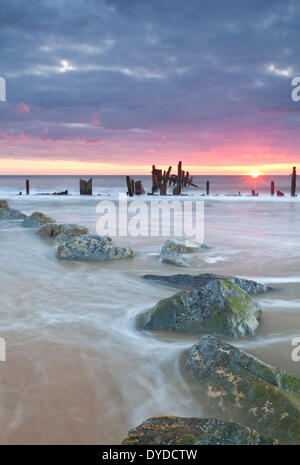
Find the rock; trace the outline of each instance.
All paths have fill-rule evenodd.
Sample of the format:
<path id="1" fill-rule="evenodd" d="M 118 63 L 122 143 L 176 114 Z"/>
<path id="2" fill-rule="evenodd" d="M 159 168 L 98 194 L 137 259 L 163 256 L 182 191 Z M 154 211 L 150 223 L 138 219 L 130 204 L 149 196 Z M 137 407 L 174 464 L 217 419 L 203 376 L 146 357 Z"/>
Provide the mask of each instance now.
<path id="1" fill-rule="evenodd" d="M 155 275 L 143 275 L 144 279 L 154 280 L 177 288 L 184 289 L 189 289 L 198 288 L 202 287 L 212 280 L 227 280 L 232 282 L 249 294 L 253 294 L 265 292 L 265 291 L 271 288 L 269 288 L 263 284 L 250 280 L 229 276 L 216 275 L 210 273 L 195 275 L 183 274 L 177 274 L 165 276 Z"/>
<path id="2" fill-rule="evenodd" d="M 183 357 L 182 366 L 183 372 L 189 381 L 194 392 L 205 397 L 208 408 L 212 410 L 214 415 L 218 412 L 224 418 L 246 424 L 255 429 L 260 433 L 276 439 L 283 444 L 300 444 L 300 379 L 293 376 L 284 371 L 270 366 L 266 364 L 247 353 L 229 344 L 222 342 L 214 336 L 203 336 Z"/>
<path id="3" fill-rule="evenodd" d="M 128 247 L 113 247 L 111 244 L 111 238 L 90 234 L 86 235 L 76 236 L 59 245 L 57 249 L 57 257 L 61 259 L 74 260 L 102 261 L 118 259 L 121 259 L 134 256 L 134 252 L 132 248 Z"/>
<path id="4" fill-rule="evenodd" d="M 163 263 L 165 263 L 177 266 L 186 267 L 189 265 L 189 261 L 185 258 L 180 256 L 179 254 L 186 253 L 191 253 L 205 249 L 210 248 L 204 244 L 203 244 L 183 238 L 178 238 L 177 237 L 170 239 L 166 240 L 161 249 L 160 254 L 160 258 Z"/>
<path id="5" fill-rule="evenodd" d="M 9 210 L 10 208 L 8 203 L 7 200 L 0 200 L 0 209 L 3 210 Z"/>
<path id="6" fill-rule="evenodd" d="M 76 236 L 88 234 L 89 232 L 88 228 L 80 225 L 74 224 L 63 224 L 49 223 L 42 226 L 37 232 L 41 237 L 47 237 L 55 239 L 60 241 L 67 240 L 71 236 Z"/>
<path id="7" fill-rule="evenodd" d="M 273 439 L 269 439 L 262 436 L 256 431 L 245 426 L 238 424 L 227 422 L 213 418 L 185 418 L 173 416 L 161 416 L 149 418 L 137 427 L 130 430 L 128 435 L 122 443 L 124 445 L 222 445 L 276 445 L 277 441 Z"/>
<path id="8" fill-rule="evenodd" d="M 176 252 L 165 251 L 165 252 L 160 254 L 160 258 L 163 263 L 166 263 L 171 265 L 183 267 L 187 267 L 189 265 L 189 261 L 185 258 L 181 256 L 177 253 Z"/>
<path id="9" fill-rule="evenodd" d="M 22 222 L 22 226 L 28 228 L 35 228 L 45 224 L 52 223 L 56 221 L 50 217 L 47 216 L 40 212 L 34 212 Z"/>
<path id="10" fill-rule="evenodd" d="M 14 220 L 25 219 L 27 216 L 18 210 L 12 209 L 9 206 L 8 202 L 5 200 L 0 200 L 0 220 Z"/>
<path id="11" fill-rule="evenodd" d="M 199 243 L 195 241 L 192 241 L 186 238 L 174 237 L 175 238 L 168 239 L 166 240 L 161 249 L 161 253 L 164 253 L 166 251 L 180 253 L 193 253 L 197 251 L 205 249 L 209 249 L 209 247 L 203 243 Z"/>
<path id="12" fill-rule="evenodd" d="M 212 280 L 199 289 L 195 289 L 178 293 L 168 298 L 161 300 L 151 311 L 147 312 L 142 316 L 144 323 L 144 328 L 154 330 L 172 330 L 182 332 L 204 333 L 209 334 L 215 334 L 235 337 L 236 336 L 253 335 L 258 325 L 258 320 L 261 314 L 261 307 L 255 302 L 251 298 L 248 294 L 230 281 L 222 280 Z"/>

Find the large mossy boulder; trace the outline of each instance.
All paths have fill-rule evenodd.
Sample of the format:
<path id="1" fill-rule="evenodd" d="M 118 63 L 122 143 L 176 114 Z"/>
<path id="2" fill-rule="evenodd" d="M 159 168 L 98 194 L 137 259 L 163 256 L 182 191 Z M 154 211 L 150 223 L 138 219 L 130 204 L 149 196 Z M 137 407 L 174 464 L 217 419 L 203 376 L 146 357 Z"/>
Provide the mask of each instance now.
<path id="1" fill-rule="evenodd" d="M 206 273 L 204 274 L 194 275 L 186 274 L 160 275 L 144 275 L 143 278 L 146 279 L 156 281 L 160 283 L 172 286 L 181 289 L 187 289 L 200 288 L 202 287 L 212 280 L 227 280 L 232 282 L 238 286 L 243 290 L 249 294 L 261 293 L 266 291 L 271 288 L 269 288 L 263 284 L 252 280 L 249 280 L 231 276 L 227 276 L 217 275 L 210 273 Z"/>
<path id="2" fill-rule="evenodd" d="M 223 280 L 212 280 L 201 288 L 178 293 L 173 296 L 162 300 L 151 310 L 145 313 L 142 317 L 142 325 L 145 329 L 156 330 L 171 330 L 181 332 L 186 332 L 212 334 L 222 335 L 235 337 L 236 336 L 253 335 L 259 323 L 258 322 L 261 312 L 261 308 L 257 303 L 252 300 L 250 296 L 239 287 L 229 281 Z"/>
<path id="3" fill-rule="evenodd" d="M 46 237 L 54 239 L 61 241 L 66 240 L 70 237 L 88 234 L 89 232 L 88 228 L 80 225 L 74 224 L 62 224 L 50 223 L 42 226 L 37 232 L 41 237 Z"/>
<path id="4" fill-rule="evenodd" d="M 276 440 L 266 438 L 254 430 L 242 425 L 223 421 L 213 418 L 185 418 L 173 416 L 161 416 L 149 418 L 137 427 L 130 430 L 127 436 L 122 443 L 124 445 L 277 445 Z"/>
<path id="5" fill-rule="evenodd" d="M 54 223 L 56 221 L 52 218 L 47 216 L 41 212 L 35 212 L 30 215 L 31 216 L 26 217 L 22 223 L 22 226 L 28 228 L 37 228 L 41 226 L 42 225 L 50 223 Z"/>
<path id="6" fill-rule="evenodd" d="M 204 403 L 207 407 L 209 414 L 216 415 L 231 421 L 240 422 L 254 428 L 260 433 L 276 439 L 283 444 L 300 444 L 300 379 L 293 376 L 282 370 L 277 369 L 262 362 L 251 355 L 229 344 L 222 342 L 214 336 L 203 336 L 188 352 L 183 355 L 182 368 L 184 374 L 189 382 L 193 392 L 205 399 Z"/>
<path id="7" fill-rule="evenodd" d="M 59 245 L 57 249 L 57 257 L 61 259 L 84 261 L 103 261 L 121 259 L 135 256 L 132 247 L 113 247 L 111 243 L 111 238 L 97 235 L 90 234 L 86 235 L 76 236 Z"/>
<path id="8" fill-rule="evenodd" d="M 7 200 L 0 200 L 0 220 L 18 220 L 25 219 L 26 215 L 19 211 L 20 210 L 11 209 L 8 204 Z"/>
<path id="9" fill-rule="evenodd" d="M 205 244 L 196 242 L 185 238 L 178 237 L 174 237 L 166 240 L 161 248 L 160 253 L 160 260 L 164 263 L 170 264 L 175 266 L 186 267 L 189 265 L 189 261 L 184 257 L 181 254 L 193 253 L 208 248 Z"/>

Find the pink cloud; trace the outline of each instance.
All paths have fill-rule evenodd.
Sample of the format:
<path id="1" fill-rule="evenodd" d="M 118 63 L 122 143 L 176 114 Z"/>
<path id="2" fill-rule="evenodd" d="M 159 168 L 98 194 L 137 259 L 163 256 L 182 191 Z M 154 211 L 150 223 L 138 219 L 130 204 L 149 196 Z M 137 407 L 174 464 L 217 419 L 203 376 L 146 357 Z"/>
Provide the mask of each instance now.
<path id="1" fill-rule="evenodd" d="M 6 134 L 4 131 L 0 131 L 0 133 L 1 139 L 2 139 L 8 142 L 13 142 L 24 141 L 29 142 L 30 140 L 30 138 L 23 132 L 19 134 L 14 136 Z"/>
<path id="2" fill-rule="evenodd" d="M 49 129 L 48 126 L 45 126 L 43 130 L 43 134 L 48 134 L 49 133 Z"/>
<path id="3" fill-rule="evenodd" d="M 92 121 L 94 126 L 99 127 L 101 126 L 101 123 L 99 119 L 100 111 L 95 111 L 93 117 L 93 121 Z"/>
<path id="4" fill-rule="evenodd" d="M 23 102 L 16 107 L 18 112 L 26 113 L 30 112 L 30 107 Z"/>

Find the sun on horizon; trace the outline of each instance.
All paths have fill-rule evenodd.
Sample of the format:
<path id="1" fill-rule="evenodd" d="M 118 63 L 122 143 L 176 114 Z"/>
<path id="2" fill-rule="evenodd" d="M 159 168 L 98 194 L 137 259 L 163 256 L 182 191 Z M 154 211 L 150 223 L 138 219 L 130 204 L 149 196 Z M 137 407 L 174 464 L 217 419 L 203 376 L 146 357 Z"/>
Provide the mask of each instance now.
<path id="1" fill-rule="evenodd" d="M 249 175 L 253 178 L 256 178 L 262 175 L 261 174 L 259 171 L 252 171 Z"/>

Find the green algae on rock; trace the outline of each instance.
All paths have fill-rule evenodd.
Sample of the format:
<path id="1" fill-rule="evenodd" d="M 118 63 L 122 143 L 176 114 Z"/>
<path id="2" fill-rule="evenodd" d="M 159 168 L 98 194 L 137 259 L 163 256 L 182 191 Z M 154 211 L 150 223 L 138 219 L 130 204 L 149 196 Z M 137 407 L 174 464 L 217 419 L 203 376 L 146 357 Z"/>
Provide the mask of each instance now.
<path id="1" fill-rule="evenodd" d="M 5 200 L 0 200 L 0 220 L 18 220 L 25 219 L 27 216 L 18 210 L 12 209 L 9 206 L 8 202 Z"/>
<path id="2" fill-rule="evenodd" d="M 184 256 L 183 258 L 180 254 L 192 253 L 198 251 L 210 248 L 203 243 L 199 243 L 185 238 L 179 237 L 175 237 L 166 240 L 161 248 L 160 254 L 160 258 L 162 262 L 176 266 L 185 267 L 189 266 L 189 262 Z"/>
<path id="3" fill-rule="evenodd" d="M 173 416 L 150 417 L 140 425 L 130 430 L 127 436 L 122 443 L 124 445 L 276 445 L 277 441 L 273 439 L 269 439 L 261 435 L 256 431 L 243 425 L 224 421 L 213 418 L 185 418 Z"/>
<path id="4" fill-rule="evenodd" d="M 142 315 L 143 324 L 142 325 L 145 329 L 156 330 L 172 330 L 180 332 L 185 332 L 215 334 L 229 336 L 253 335 L 258 325 L 258 320 L 261 314 L 261 308 L 257 303 L 252 300 L 250 296 L 239 287 L 229 281 L 223 280 L 212 280 L 201 288 L 183 292 L 162 300 L 151 310 Z"/>
<path id="5" fill-rule="evenodd" d="M 89 261 L 103 261 L 129 258 L 134 256 L 134 250 L 130 247 L 113 247 L 111 244 L 111 238 L 104 236 L 100 236 L 96 234 L 90 234 L 86 235 L 83 235 L 72 237 L 57 247 L 57 258 L 68 260 Z"/>
<path id="6" fill-rule="evenodd" d="M 41 237 L 47 237 L 61 241 L 65 239 L 66 240 L 72 236 L 76 236 L 88 234 L 89 232 L 88 228 L 80 225 L 74 224 L 65 224 L 49 223 L 42 226 L 37 232 Z"/>
<path id="7" fill-rule="evenodd" d="M 22 226 L 28 228 L 36 228 L 41 226 L 42 225 L 50 223 L 55 223 L 55 220 L 52 218 L 47 216 L 41 212 L 36 211 L 38 212 L 33 212 L 30 216 L 26 217 L 22 223 Z"/>
<path id="8" fill-rule="evenodd" d="M 231 421 L 241 422 L 255 429 L 260 433 L 276 439 L 283 444 L 300 444 L 300 379 L 293 376 L 284 371 L 268 365 L 249 354 L 229 344 L 222 342 L 214 336 L 204 336 L 183 356 L 182 369 L 194 393 L 209 401 L 208 407 L 214 415 L 217 414 Z"/>
<path id="9" fill-rule="evenodd" d="M 244 279 L 232 276 L 227 276 L 217 275 L 210 273 L 205 273 L 197 275 L 183 274 L 161 275 L 148 274 L 143 276 L 144 279 L 155 281 L 164 284 L 169 285 L 181 289 L 185 289 L 185 290 L 202 287 L 212 280 L 227 280 L 232 282 L 238 286 L 243 290 L 249 294 L 261 293 L 266 291 L 271 288 L 269 288 L 263 284 L 252 280 Z"/>

